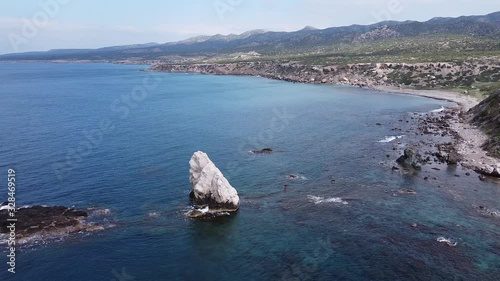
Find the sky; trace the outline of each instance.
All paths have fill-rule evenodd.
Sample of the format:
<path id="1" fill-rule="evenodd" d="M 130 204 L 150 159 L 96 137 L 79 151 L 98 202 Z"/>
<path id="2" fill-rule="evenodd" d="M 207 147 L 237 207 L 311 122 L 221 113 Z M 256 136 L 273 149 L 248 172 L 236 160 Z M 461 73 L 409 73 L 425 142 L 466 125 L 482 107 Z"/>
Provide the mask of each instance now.
<path id="1" fill-rule="evenodd" d="M 199 35 L 229 34 L 234 33 L 239 34 L 249 30 L 260 29 L 275 31 L 292 31 L 301 29 L 306 26 L 322 28 L 355 24 L 369 24 L 384 20 L 414 20 L 423 21 L 436 17 L 455 17 L 463 15 L 480 15 L 500 11 L 500 0 L 298 0 L 134 0 L 24 0 L 20 1 L 0 1 L 0 54 L 31 51 L 43 51 L 53 49 L 82 48 L 96 48 L 110 46 L 155 42 L 162 43 L 176 41 Z"/>

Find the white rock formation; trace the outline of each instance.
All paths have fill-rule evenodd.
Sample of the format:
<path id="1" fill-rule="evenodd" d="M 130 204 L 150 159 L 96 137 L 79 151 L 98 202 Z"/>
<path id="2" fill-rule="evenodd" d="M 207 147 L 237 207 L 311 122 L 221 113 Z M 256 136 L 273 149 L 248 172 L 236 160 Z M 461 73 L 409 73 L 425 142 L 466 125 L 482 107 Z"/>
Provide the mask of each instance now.
<path id="1" fill-rule="evenodd" d="M 237 211 L 239 208 L 239 197 L 235 188 L 233 188 L 221 172 L 209 158 L 206 153 L 199 151 L 192 156 L 190 163 L 190 181 L 193 189 L 191 197 L 195 205 L 208 205 L 211 211 Z"/>

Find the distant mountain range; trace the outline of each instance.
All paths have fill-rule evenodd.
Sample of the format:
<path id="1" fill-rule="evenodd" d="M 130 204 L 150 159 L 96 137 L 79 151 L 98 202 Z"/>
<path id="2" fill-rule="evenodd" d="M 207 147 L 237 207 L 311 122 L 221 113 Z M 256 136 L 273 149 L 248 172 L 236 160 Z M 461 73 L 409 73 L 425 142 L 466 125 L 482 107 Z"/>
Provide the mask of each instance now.
<path id="1" fill-rule="evenodd" d="M 312 48 L 320 49 L 340 45 L 352 45 L 367 42 L 373 42 L 394 39 L 418 38 L 428 36 L 465 36 L 481 39 L 500 40 L 500 11 L 486 15 L 480 16 L 464 16 L 456 18 L 434 18 L 426 22 L 408 21 L 401 22 L 393 21 L 387 21 L 369 25 L 356 25 L 318 29 L 309 26 L 301 30 L 293 32 L 276 32 L 261 30 L 249 31 L 239 35 L 233 34 L 228 35 L 200 36 L 181 41 L 162 44 L 154 43 L 109 47 L 97 49 L 61 49 L 44 52 L 35 52 L 0 55 L 0 60 L 125 60 L 130 59 L 153 60 L 161 60 L 170 56 L 192 57 L 197 56 L 209 56 L 238 53 L 246 53 L 250 52 L 265 55 L 277 55 L 303 52 Z"/>

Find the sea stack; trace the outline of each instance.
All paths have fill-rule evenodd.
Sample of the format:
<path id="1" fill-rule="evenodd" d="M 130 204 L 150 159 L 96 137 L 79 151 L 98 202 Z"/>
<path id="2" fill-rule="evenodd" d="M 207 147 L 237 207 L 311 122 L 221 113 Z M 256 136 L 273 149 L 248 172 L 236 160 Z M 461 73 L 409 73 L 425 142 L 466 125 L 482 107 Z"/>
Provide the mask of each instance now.
<path id="1" fill-rule="evenodd" d="M 227 179 L 223 175 L 221 172 L 209 158 L 206 153 L 199 151 L 192 156 L 190 163 L 190 181 L 192 185 L 192 191 L 190 195 L 194 205 L 199 208 L 204 208 L 191 212 L 190 217 L 198 217 L 209 214 L 213 215 L 219 213 L 236 212 L 239 208 L 239 197 L 235 188 L 231 186 Z"/>

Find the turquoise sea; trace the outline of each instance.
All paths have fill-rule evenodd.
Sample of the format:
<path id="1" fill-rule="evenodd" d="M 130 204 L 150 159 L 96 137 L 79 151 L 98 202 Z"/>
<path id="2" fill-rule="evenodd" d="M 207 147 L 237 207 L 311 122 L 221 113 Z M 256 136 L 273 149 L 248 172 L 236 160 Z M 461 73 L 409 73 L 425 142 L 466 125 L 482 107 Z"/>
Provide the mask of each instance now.
<path id="1" fill-rule="evenodd" d="M 80 281 L 87 280 L 477 280 L 498 280 L 500 275 L 500 219 L 479 214 L 476 206 L 484 206 L 492 210 L 500 210 L 500 188 L 497 184 L 479 181 L 475 173 L 468 177 L 462 168 L 441 167 L 441 171 L 426 169 L 416 175 L 402 175 L 389 169 L 401 150 L 393 150 L 398 141 L 403 144 L 419 138 L 403 132 L 395 133 L 392 129 L 403 126 L 413 113 L 425 113 L 449 104 L 445 102 L 417 97 L 379 92 L 351 87 L 295 84 L 254 77 L 210 76 L 143 72 L 148 66 L 100 64 L 51 64 L 1 63 L 0 68 L 0 173 L 0 202 L 7 198 L 7 168 L 17 170 L 17 205 L 62 205 L 80 208 L 107 208 L 112 212 L 102 220 L 106 224 L 115 226 L 100 232 L 72 235 L 66 238 L 26 245 L 18 249 L 15 275 L 7 272 L 7 245 L 0 245 L 0 280 Z M 241 209 L 234 217 L 211 222 L 190 220 L 184 215 L 189 206 L 189 158 L 198 150 L 205 151 L 240 193 Z M 248 151 L 268 147 L 277 152 L 269 155 L 253 155 Z M 441 236 L 458 243 L 454 248 L 436 240 Z M 394 142 L 378 142 L 386 137 L 405 135 Z M 417 195 L 399 194 L 401 189 L 414 189 Z M 300 175 L 298 180 L 286 179 L 291 174 Z M 426 181 L 422 178 L 428 174 L 437 180 Z"/>

